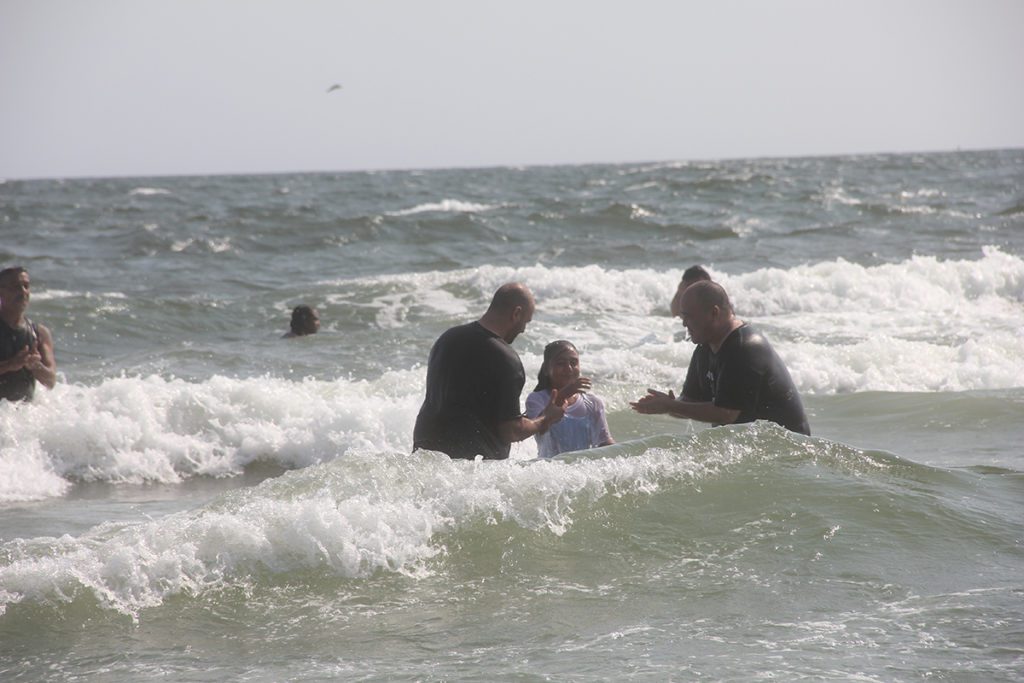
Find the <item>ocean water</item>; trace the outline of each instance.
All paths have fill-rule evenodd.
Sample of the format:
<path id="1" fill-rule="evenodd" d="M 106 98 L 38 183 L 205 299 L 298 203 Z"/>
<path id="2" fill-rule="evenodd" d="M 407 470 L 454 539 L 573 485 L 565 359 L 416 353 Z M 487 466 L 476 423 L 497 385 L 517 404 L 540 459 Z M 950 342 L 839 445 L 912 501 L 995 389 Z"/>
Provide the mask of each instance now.
<path id="1" fill-rule="evenodd" d="M 0 182 L 0 263 L 28 267 L 34 290 L 29 316 L 49 326 L 55 339 L 60 382 L 29 405 L 0 404 L 0 679 L 7 681 L 643 680 L 788 681 L 1022 681 L 1024 668 L 1024 150 L 980 152 L 405 172 Z M 466 462 L 409 450 L 430 346 L 444 328 L 479 317 L 497 285 L 525 280 L 539 300 L 534 322 L 514 344 L 532 378 L 548 341 L 569 338 L 607 406 L 616 445 L 539 462 L 533 442 L 517 443 L 508 462 Z M 701 262 L 730 293 L 740 317 L 761 327 L 784 359 L 804 399 L 814 436 L 794 435 L 767 423 L 717 428 L 628 409 L 650 387 L 679 390 L 692 348 L 667 308 L 683 268 Z M 284 341 L 290 309 L 299 302 L 316 306 L 324 323 L 318 335 Z"/>

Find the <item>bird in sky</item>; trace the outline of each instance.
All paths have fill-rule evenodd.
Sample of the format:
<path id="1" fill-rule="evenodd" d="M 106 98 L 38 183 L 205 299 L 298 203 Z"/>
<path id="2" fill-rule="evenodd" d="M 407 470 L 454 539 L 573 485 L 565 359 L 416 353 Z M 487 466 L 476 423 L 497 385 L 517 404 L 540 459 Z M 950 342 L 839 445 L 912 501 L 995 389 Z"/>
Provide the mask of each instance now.
<path id="1" fill-rule="evenodd" d="M 333 92 L 333 91 L 342 89 L 341 85 L 336 83 L 332 85 L 328 88 L 326 92 L 328 93 Z"/>

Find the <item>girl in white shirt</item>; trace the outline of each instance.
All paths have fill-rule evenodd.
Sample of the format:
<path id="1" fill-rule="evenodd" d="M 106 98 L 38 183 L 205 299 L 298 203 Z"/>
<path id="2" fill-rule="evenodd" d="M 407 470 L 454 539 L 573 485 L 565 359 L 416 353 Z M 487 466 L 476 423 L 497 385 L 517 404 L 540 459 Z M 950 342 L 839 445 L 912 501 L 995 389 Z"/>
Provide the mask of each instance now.
<path id="1" fill-rule="evenodd" d="M 544 433 L 535 435 L 540 457 L 549 458 L 564 452 L 583 450 L 614 443 L 608 427 L 603 400 L 587 391 L 591 385 L 591 379 L 580 376 L 579 354 L 575 346 L 567 340 L 558 340 L 546 345 L 544 352 L 544 359 L 538 375 L 538 384 L 528 396 L 526 402 L 526 417 L 534 418 L 541 414 L 549 402 L 552 388 L 557 389 L 559 402 L 565 407 L 564 417 Z"/>

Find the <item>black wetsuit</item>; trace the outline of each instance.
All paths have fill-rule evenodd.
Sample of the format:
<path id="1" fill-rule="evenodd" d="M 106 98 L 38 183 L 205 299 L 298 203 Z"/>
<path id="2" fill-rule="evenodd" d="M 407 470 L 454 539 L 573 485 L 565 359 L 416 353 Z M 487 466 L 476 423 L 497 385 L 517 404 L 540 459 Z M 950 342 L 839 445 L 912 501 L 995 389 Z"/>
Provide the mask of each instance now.
<path id="1" fill-rule="evenodd" d="M 745 324 L 729 333 L 716 355 L 706 343 L 698 345 L 692 356 L 682 393 L 684 398 L 696 401 L 709 401 L 719 407 L 740 410 L 736 423 L 745 423 L 760 419 L 772 421 L 792 431 L 810 435 L 810 428 L 799 395 L 785 365 L 765 338 L 748 325 Z"/>
<path id="2" fill-rule="evenodd" d="M 522 417 L 519 401 L 525 381 L 525 373 L 518 355 L 504 340 L 476 322 L 450 328 L 438 338 L 430 352 L 426 383 L 426 396 L 416 420 L 413 447 L 443 452 L 454 458 L 473 458 L 478 454 L 487 459 L 504 459 L 509 457 L 510 444 L 500 438 L 498 428 L 499 423 Z"/>
<path id="3" fill-rule="evenodd" d="M 0 361 L 9 360 L 27 346 L 35 346 L 38 339 L 38 333 L 35 325 L 26 318 L 23 326 L 16 328 L 12 328 L 0 318 Z M 36 380 L 30 371 L 26 367 L 15 371 L 0 374 L 0 399 L 6 399 L 12 401 L 31 400 L 34 395 Z"/>

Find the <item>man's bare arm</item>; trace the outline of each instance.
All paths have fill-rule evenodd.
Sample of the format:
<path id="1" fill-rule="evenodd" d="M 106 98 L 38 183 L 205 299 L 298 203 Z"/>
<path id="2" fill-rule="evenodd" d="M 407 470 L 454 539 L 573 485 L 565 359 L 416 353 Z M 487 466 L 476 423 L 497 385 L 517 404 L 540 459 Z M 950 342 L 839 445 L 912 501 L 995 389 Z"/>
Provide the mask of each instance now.
<path id="1" fill-rule="evenodd" d="M 35 353 L 29 356 L 30 360 L 26 365 L 36 380 L 51 389 L 56 385 L 56 365 L 51 334 L 45 326 L 39 325 L 37 329 L 38 337 Z"/>
<path id="2" fill-rule="evenodd" d="M 643 414 L 667 414 L 674 417 L 690 419 L 717 424 L 732 424 L 738 417 L 741 411 L 717 406 L 710 402 L 689 400 L 685 398 L 676 399 L 673 392 L 665 393 L 648 388 L 648 394 L 637 401 L 630 404 L 634 410 Z"/>
<path id="3" fill-rule="evenodd" d="M 564 407 L 559 405 L 558 390 L 553 390 L 548 404 L 540 415 L 536 418 L 521 417 L 498 424 L 499 435 L 504 442 L 511 443 L 521 441 L 537 434 L 545 433 L 554 424 L 561 420 L 564 413 Z"/>

